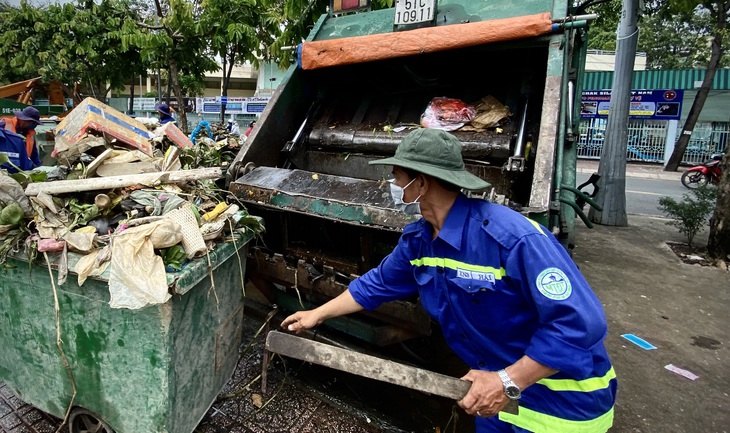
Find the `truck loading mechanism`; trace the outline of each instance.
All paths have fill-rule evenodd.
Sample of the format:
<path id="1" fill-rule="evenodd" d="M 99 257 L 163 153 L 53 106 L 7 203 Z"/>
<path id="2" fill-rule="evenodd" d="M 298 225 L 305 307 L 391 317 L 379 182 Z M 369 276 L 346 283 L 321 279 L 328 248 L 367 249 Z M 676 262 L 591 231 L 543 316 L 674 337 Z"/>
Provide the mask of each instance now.
<path id="1" fill-rule="evenodd" d="M 393 209 L 386 181 L 391 167 L 369 166 L 367 161 L 392 156 L 399 142 L 413 128 L 418 127 L 421 114 L 432 99 L 443 96 L 473 103 L 491 95 L 514 113 L 505 124 L 481 131 L 452 131 L 463 144 L 462 153 L 468 170 L 491 183 L 493 188 L 475 194 L 511 207 L 549 227 L 566 245 L 572 242 L 576 195 L 583 195 L 575 186 L 575 150 L 572 139 L 578 118 L 569 99 L 579 93 L 585 53 L 585 29 L 569 16 L 567 1 L 553 0 L 471 2 L 464 0 L 441 1 L 435 27 L 412 30 L 422 32 L 483 21 L 546 14 L 553 32 L 538 35 L 355 63 L 309 69 L 291 68 L 228 171 L 229 188 L 252 212 L 265 218 L 267 229 L 263 247 L 251 247 L 248 278 L 268 301 L 290 311 L 320 305 L 345 290 L 352 279 L 376 266 L 394 248 L 404 225 L 414 219 Z M 432 333 L 430 321 L 415 299 L 387 304 L 374 312 L 328 321 L 329 326 L 381 347 Z M 393 9 L 334 17 L 321 17 L 306 42 L 335 41 L 345 49 L 372 33 L 387 39 L 393 32 Z"/>

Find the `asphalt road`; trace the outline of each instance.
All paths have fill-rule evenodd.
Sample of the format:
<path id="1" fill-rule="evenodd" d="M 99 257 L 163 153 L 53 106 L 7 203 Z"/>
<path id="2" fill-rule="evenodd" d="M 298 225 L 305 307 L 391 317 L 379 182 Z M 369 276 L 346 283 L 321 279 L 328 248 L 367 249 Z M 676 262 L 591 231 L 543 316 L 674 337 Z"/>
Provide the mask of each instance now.
<path id="1" fill-rule="evenodd" d="M 660 198 L 666 196 L 673 198 L 676 200 L 682 200 L 684 194 L 690 191 L 678 181 L 672 180 L 650 179 L 631 177 L 627 177 L 626 182 L 626 205 L 628 214 L 640 215 L 665 216 L 658 208 Z M 590 175 L 582 173 L 577 173 L 577 184 L 579 185 L 587 180 Z"/>

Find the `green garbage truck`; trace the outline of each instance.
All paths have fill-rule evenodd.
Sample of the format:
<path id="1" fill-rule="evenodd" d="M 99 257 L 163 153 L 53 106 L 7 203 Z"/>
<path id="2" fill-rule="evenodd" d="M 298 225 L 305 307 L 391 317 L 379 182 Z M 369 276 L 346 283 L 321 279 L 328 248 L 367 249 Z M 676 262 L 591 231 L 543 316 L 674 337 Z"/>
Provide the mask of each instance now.
<path id="1" fill-rule="evenodd" d="M 487 126 L 472 123 L 451 132 L 463 143 L 462 154 L 468 170 L 492 184 L 493 188 L 476 194 L 509 206 L 548 227 L 567 246 L 573 242 L 576 204 L 575 177 L 576 95 L 580 95 L 586 42 L 586 17 L 565 0 L 491 1 L 446 0 L 398 3 L 395 8 L 352 14 L 329 14 L 321 17 L 304 43 L 297 47 L 297 65 L 291 67 L 228 171 L 229 188 L 255 213 L 264 217 L 267 227 L 264 246 L 250 249 L 248 276 L 264 300 L 289 310 L 318 305 L 340 294 L 352 279 L 374 267 L 394 248 L 403 226 L 412 220 L 393 208 L 386 179 L 389 168 L 368 165 L 368 161 L 393 155 L 399 142 L 409 131 L 425 123 L 428 106 L 440 101 L 471 107 L 489 114 L 503 110 L 503 116 Z M 431 334 L 431 322 L 415 301 L 388 303 L 375 312 L 329 321 L 329 325 L 374 345 L 384 346 Z M 400 10 L 405 4 L 425 8 L 412 12 Z"/>

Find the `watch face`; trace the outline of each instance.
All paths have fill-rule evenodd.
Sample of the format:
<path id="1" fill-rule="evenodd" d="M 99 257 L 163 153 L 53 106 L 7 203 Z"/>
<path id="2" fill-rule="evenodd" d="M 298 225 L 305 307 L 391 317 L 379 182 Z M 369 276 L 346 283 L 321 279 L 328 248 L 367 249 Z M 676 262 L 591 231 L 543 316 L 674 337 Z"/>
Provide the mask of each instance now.
<path id="1" fill-rule="evenodd" d="M 513 400 L 519 399 L 521 396 L 521 392 L 519 388 L 514 385 L 510 385 L 505 387 L 505 393 L 507 397 Z"/>

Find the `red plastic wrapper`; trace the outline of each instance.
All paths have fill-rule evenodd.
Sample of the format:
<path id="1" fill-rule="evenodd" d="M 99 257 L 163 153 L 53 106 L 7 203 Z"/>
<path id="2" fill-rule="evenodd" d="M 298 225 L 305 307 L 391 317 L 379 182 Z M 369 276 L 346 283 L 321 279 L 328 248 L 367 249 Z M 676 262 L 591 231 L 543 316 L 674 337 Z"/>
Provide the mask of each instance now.
<path id="1" fill-rule="evenodd" d="M 37 247 L 38 252 L 58 252 L 63 251 L 66 243 L 64 240 L 59 240 L 47 238 L 38 240 Z"/>
<path id="2" fill-rule="evenodd" d="M 428 128 L 452 131 L 460 128 L 471 121 L 476 115 L 476 109 L 472 106 L 458 99 L 442 97 L 436 97 L 430 101 L 425 111 L 421 117 L 421 126 Z"/>

